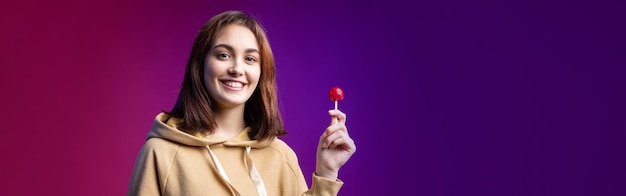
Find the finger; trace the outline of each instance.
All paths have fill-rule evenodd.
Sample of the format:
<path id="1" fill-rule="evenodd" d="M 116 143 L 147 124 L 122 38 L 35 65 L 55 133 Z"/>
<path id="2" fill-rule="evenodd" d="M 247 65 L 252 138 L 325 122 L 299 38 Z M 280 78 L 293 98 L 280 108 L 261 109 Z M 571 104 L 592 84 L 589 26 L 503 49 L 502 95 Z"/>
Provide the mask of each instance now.
<path id="1" fill-rule="evenodd" d="M 343 148 L 347 148 L 349 146 L 348 143 L 348 139 L 344 137 L 342 137 L 335 140 L 331 143 L 330 144 L 327 148 L 331 149 L 335 148 L 339 148 L 339 147 Z"/>
<path id="2" fill-rule="evenodd" d="M 324 133 L 324 137 L 322 138 L 324 141 L 323 146 L 326 147 L 330 146 L 334 140 L 335 140 L 341 137 L 349 137 L 347 132 L 346 127 L 341 124 L 337 124 L 335 125 L 329 126 Z"/>
<path id="3" fill-rule="evenodd" d="M 332 118 L 333 119 L 337 119 L 337 123 L 343 123 L 345 124 L 347 118 L 346 114 L 342 112 L 339 110 L 328 110 L 329 114 Z"/>
<path id="4" fill-rule="evenodd" d="M 351 151 L 353 151 L 349 149 L 354 149 L 355 147 L 353 140 L 346 134 L 348 133 L 341 133 L 336 135 L 340 135 L 340 136 L 331 140 L 327 148 L 338 148 L 345 149 Z"/>
<path id="5" fill-rule="evenodd" d="M 333 117 L 331 113 L 332 113 L 333 110 L 329 110 L 329 115 L 331 116 L 331 120 L 330 125 L 334 125 L 335 124 L 338 122 L 337 119 L 338 118 Z"/>
<path id="6" fill-rule="evenodd" d="M 346 133 L 344 132 L 336 132 L 332 134 L 325 138 L 325 143 L 327 144 L 325 147 L 329 148 L 337 145 L 337 142 L 341 142 L 339 141 L 343 139 L 342 138 L 346 137 Z"/>
<path id="7" fill-rule="evenodd" d="M 334 124 L 327 127 L 324 132 L 325 136 L 327 137 L 332 134 L 338 131 L 348 132 L 347 131 L 347 126 L 346 128 L 345 124 Z"/>
<path id="8" fill-rule="evenodd" d="M 345 113 L 344 113 L 339 110 L 329 110 L 329 115 L 330 115 L 335 118 L 336 118 L 340 121 L 345 122 L 347 117 Z"/>

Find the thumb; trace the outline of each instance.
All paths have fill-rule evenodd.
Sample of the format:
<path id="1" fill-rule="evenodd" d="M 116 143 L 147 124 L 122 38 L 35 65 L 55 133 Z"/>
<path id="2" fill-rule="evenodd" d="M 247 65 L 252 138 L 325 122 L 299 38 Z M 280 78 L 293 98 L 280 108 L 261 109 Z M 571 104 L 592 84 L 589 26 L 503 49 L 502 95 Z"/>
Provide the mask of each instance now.
<path id="1" fill-rule="evenodd" d="M 338 118 L 332 115 L 333 110 L 330 110 L 329 113 L 331 117 L 331 120 L 330 125 L 333 125 L 338 123 Z"/>

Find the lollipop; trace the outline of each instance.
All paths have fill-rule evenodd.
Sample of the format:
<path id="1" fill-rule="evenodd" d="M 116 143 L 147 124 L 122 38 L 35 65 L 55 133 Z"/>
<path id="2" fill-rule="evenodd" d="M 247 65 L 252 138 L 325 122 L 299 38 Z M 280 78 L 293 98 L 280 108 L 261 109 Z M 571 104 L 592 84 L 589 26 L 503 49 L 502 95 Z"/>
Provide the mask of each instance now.
<path id="1" fill-rule="evenodd" d="M 337 110 L 338 106 L 338 101 L 339 101 L 343 100 L 344 96 L 344 93 L 342 89 L 337 86 L 333 87 L 332 87 L 329 92 L 329 96 L 332 101 L 334 101 L 335 105 L 335 110 Z"/>

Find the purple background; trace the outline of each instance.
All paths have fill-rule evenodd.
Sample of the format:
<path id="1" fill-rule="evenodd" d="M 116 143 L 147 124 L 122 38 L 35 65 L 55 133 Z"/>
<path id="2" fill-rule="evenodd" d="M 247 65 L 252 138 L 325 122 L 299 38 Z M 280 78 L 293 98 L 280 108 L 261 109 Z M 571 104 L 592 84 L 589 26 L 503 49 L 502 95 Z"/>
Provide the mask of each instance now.
<path id="1" fill-rule="evenodd" d="M 298 153 L 307 182 L 314 169 L 315 146 L 319 136 L 330 120 L 326 112 L 333 107 L 326 90 L 335 85 L 343 87 L 347 97 L 338 106 L 348 114 L 348 128 L 359 149 L 339 174 L 345 183 L 340 195 L 626 195 L 626 54 L 624 5 L 610 2 L 536 1 L 427 1 L 408 4 L 378 1 L 294 3 L 289 1 L 278 3 L 237 1 L 216 3 L 205 1 L 25 1 L 4 1 L 0 6 L 0 32 L 1 98 L 2 150 L 0 195 L 125 195 L 135 157 L 157 112 L 171 108 L 176 98 L 187 58 L 198 29 L 213 15 L 228 9 L 244 10 L 258 17 L 266 28 L 276 56 L 281 107 L 290 135 L 282 138 Z"/>

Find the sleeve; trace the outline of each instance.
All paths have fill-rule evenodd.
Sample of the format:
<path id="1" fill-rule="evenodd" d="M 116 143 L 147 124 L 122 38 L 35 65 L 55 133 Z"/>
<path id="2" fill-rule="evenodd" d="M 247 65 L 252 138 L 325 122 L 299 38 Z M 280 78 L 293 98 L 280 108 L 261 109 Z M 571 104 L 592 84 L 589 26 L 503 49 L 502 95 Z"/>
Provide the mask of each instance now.
<path id="1" fill-rule="evenodd" d="M 338 195 L 338 193 L 343 184 L 342 180 L 336 179 L 338 180 L 333 180 L 318 176 L 313 173 L 313 178 L 311 188 L 306 192 L 301 195 L 306 196 L 334 196 Z"/>
<path id="2" fill-rule="evenodd" d="M 157 195 L 161 195 L 158 174 L 156 158 L 153 143 L 147 141 L 139 152 L 136 159 L 131 179 L 127 194 L 127 196 L 134 196 L 149 195 L 153 196 Z"/>
<path id="3" fill-rule="evenodd" d="M 289 165 L 297 180 L 297 193 L 303 196 L 336 196 L 344 183 L 339 180 L 328 179 L 323 177 L 318 176 L 313 173 L 312 177 L 312 181 L 311 188 L 309 189 L 304 177 L 302 170 L 299 164 L 298 158 L 294 151 L 290 147 L 285 144 L 283 147 L 285 148 L 287 164 Z"/>

